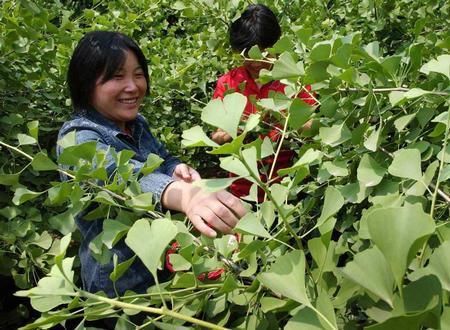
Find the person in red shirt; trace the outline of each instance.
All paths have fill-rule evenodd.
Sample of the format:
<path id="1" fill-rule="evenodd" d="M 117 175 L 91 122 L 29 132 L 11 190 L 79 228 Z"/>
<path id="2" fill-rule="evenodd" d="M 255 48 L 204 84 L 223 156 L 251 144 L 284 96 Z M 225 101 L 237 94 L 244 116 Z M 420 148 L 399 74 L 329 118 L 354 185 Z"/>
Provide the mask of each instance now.
<path id="1" fill-rule="evenodd" d="M 247 7 L 240 17 L 231 24 L 229 32 L 230 43 L 233 50 L 246 55 L 251 48 L 256 45 L 263 51 L 267 48 L 271 47 L 280 39 L 281 29 L 275 14 L 267 7 L 261 4 L 255 4 Z M 243 65 L 233 69 L 219 78 L 212 98 L 223 98 L 230 90 L 241 93 L 247 97 L 247 103 L 242 120 L 246 120 L 249 115 L 258 111 L 257 107 L 252 100 L 268 98 L 271 91 L 283 93 L 286 86 L 277 80 L 264 84 L 258 83 L 259 74 L 262 69 L 271 69 L 271 62 L 245 59 Z M 237 197 L 243 197 L 248 195 L 252 183 L 244 179 L 240 179 L 233 182 L 229 190 Z M 276 174 L 277 170 L 288 167 L 292 164 L 293 150 L 281 150 L 277 158 L 274 173 Z M 231 141 L 231 136 L 219 129 L 211 134 L 211 138 L 217 143 L 222 144 Z M 296 96 L 309 104 L 314 105 L 317 101 L 311 92 L 311 86 L 306 86 L 305 90 Z M 266 135 L 273 141 L 277 141 L 280 136 L 279 123 Z M 264 165 L 272 166 L 274 158 L 270 156 L 263 160 Z M 258 190 L 258 201 L 261 202 L 264 198 L 263 190 Z M 267 182 L 267 176 L 263 173 L 260 177 Z M 309 127 L 307 122 L 304 128 Z"/>

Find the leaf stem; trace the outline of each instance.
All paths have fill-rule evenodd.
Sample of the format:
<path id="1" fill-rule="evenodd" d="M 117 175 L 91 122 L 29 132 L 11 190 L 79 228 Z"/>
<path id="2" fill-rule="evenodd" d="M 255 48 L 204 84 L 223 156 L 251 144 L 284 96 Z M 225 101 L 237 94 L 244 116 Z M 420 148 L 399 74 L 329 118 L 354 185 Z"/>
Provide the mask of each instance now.
<path id="1" fill-rule="evenodd" d="M 384 93 L 396 91 L 403 92 L 407 92 L 411 90 L 410 88 L 399 87 L 395 87 L 393 88 L 375 88 L 368 90 L 370 89 L 349 88 L 339 88 L 338 90 L 342 92 L 367 92 L 380 93 Z M 427 91 L 428 93 L 429 94 L 441 96 L 446 96 L 446 97 L 450 95 L 449 93 L 436 91 Z"/>
<path id="2" fill-rule="evenodd" d="M 278 213 L 282 220 L 285 227 L 295 240 L 299 248 L 303 251 L 303 246 L 301 241 L 296 233 L 292 228 L 286 218 L 283 211 L 280 206 L 273 197 L 270 190 L 266 185 L 257 175 L 253 173 L 250 167 L 244 158 L 241 151 L 239 153 L 239 159 L 243 164 L 246 168 L 250 175 L 257 183 L 260 188 L 264 190 L 265 194 L 267 195 L 274 205 L 278 212 Z"/>
<path id="3" fill-rule="evenodd" d="M 111 306 L 118 307 L 124 309 L 130 309 L 154 314 L 163 315 L 171 317 L 195 324 L 199 325 L 199 326 L 211 329 L 227 329 L 217 325 L 201 320 L 188 316 L 182 314 L 174 311 L 167 308 L 158 308 L 136 305 L 101 296 L 99 296 L 83 290 L 80 290 L 80 294 L 85 297 L 95 300 L 104 302 L 110 304 Z"/>
<path id="4" fill-rule="evenodd" d="M 312 305 L 307 307 L 311 308 L 318 316 L 319 316 L 323 319 L 330 328 L 334 330 L 338 330 L 338 328 L 333 325 L 320 311 L 313 306 Z"/>
<path id="5" fill-rule="evenodd" d="M 434 210 L 436 202 L 439 186 L 440 182 L 440 178 L 442 171 L 444 163 L 446 149 L 449 136 L 450 126 L 450 105 L 448 111 L 448 116 L 446 128 L 443 145 L 442 150 L 442 156 L 441 156 L 437 179 L 431 205 L 430 215 L 433 219 L 434 214 Z M 448 202 L 447 198 L 446 201 Z"/>

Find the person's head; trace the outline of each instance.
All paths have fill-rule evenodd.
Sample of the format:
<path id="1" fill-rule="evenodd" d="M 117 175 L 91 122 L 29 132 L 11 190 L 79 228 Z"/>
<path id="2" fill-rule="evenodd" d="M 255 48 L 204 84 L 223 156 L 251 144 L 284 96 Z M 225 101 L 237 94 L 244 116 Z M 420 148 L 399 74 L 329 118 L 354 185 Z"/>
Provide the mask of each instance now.
<path id="1" fill-rule="evenodd" d="M 248 52 L 253 46 L 257 45 L 262 51 L 274 45 L 279 39 L 281 35 L 281 29 L 276 16 L 267 6 L 260 4 L 254 4 L 247 7 L 240 17 L 231 24 L 229 32 L 230 43 L 233 50 L 239 52 Z M 259 75 L 259 71 L 264 68 L 270 68 L 270 64 L 262 62 L 246 60 L 244 65 L 252 76 L 256 77 Z"/>
<path id="2" fill-rule="evenodd" d="M 248 50 L 255 45 L 258 45 L 260 49 L 271 47 L 278 41 L 281 35 L 281 29 L 277 18 L 273 12 L 266 6 L 261 4 L 253 4 L 248 6 L 238 19 L 233 22 L 230 27 L 229 35 L 231 47 L 238 52 Z"/>
<path id="3" fill-rule="evenodd" d="M 119 126 L 135 118 L 139 107 L 145 95 L 149 94 L 149 76 L 146 58 L 139 47 L 132 39 L 118 32 L 104 31 L 94 31 L 86 34 L 80 41 L 75 49 L 69 64 L 67 79 L 73 106 L 75 111 L 94 110 L 119 124 Z"/>

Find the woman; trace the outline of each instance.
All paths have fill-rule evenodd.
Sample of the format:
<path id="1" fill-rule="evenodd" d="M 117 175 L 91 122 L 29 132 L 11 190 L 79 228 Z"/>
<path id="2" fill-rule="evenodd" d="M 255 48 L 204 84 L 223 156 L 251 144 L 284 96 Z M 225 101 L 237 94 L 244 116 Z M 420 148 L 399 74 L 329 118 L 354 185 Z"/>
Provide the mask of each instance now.
<path id="1" fill-rule="evenodd" d="M 131 161 L 136 172 L 144 165 L 150 153 L 158 154 L 164 161 L 161 166 L 152 173 L 141 177 L 139 181 L 142 192 L 152 192 L 157 207 L 185 213 L 198 231 L 210 237 L 215 237 L 217 232 L 230 233 L 240 219 L 246 212 L 240 200 L 225 191 L 209 193 L 193 185 L 192 181 L 200 179 L 200 175 L 188 165 L 181 163 L 167 152 L 160 142 L 151 133 L 147 123 L 143 116 L 139 114 L 139 108 L 144 98 L 149 92 L 149 78 L 146 58 L 137 44 L 128 37 L 118 32 L 102 31 L 95 31 L 87 34 L 81 39 L 74 52 L 70 62 L 67 79 L 75 115 L 73 119 L 65 123 L 59 133 L 59 139 L 71 131 L 76 131 L 77 144 L 96 140 L 98 149 L 108 150 L 113 147 L 117 152 L 128 149 L 135 153 Z M 103 219 L 86 222 L 81 214 L 77 219 L 77 224 L 83 237 L 80 249 L 81 275 L 85 289 L 94 292 L 102 290 L 110 297 L 116 294 L 109 275 L 113 268 L 112 262 L 103 265 L 94 258 L 88 246 L 103 230 Z M 127 289 L 143 293 L 154 281 L 151 275 L 140 261 L 135 261 L 122 278 L 114 284 L 118 294 L 123 294 Z M 118 255 L 120 263 L 132 257 L 133 253 L 122 240 L 114 246 L 111 252 Z M 106 169 L 109 175 L 117 168 L 113 158 L 108 152 Z M 61 155 L 62 149 L 58 145 L 57 153 Z"/>

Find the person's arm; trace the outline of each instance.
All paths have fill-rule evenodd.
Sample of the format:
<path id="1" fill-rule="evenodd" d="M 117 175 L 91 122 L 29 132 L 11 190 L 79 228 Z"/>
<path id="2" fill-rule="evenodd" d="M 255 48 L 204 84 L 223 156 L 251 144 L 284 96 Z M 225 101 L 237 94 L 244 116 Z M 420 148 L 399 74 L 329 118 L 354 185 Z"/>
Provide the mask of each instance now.
<path id="1" fill-rule="evenodd" d="M 176 181 L 170 176 L 157 170 L 153 172 L 143 176 L 138 181 L 143 192 L 152 192 L 154 200 L 156 204 L 168 209 L 185 213 L 199 232 L 214 238 L 217 234 L 213 228 L 223 233 L 228 233 L 234 228 L 238 221 L 246 212 L 241 201 L 226 191 L 222 191 L 214 193 L 210 193 L 182 180 Z M 100 136 L 97 132 L 90 130 L 83 130 L 76 133 L 78 144 L 90 141 L 97 141 L 97 149 L 106 150 L 110 147 Z M 106 157 L 106 168 L 108 176 L 112 174 L 116 167 L 115 161 L 109 152 Z M 135 172 L 140 170 L 144 163 L 131 159 L 130 161 L 134 166 Z"/>

